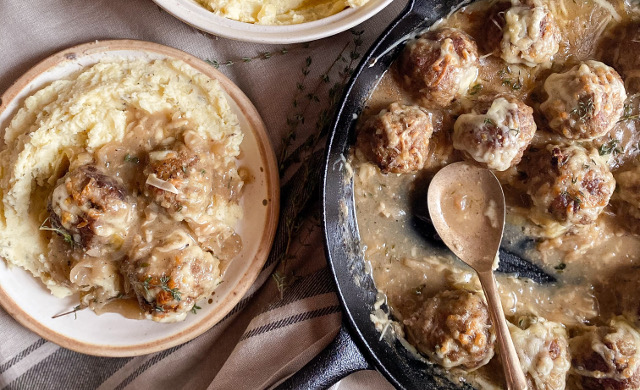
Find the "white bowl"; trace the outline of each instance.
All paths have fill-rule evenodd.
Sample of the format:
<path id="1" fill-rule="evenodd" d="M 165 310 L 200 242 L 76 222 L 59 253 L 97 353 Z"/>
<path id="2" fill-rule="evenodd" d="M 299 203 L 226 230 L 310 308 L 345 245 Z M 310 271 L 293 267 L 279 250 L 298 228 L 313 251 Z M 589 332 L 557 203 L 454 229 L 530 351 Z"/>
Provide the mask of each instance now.
<path id="1" fill-rule="evenodd" d="M 250 42 L 276 44 L 286 44 L 312 41 L 337 34 L 357 25 L 372 17 L 394 0 L 371 0 L 363 6 L 356 8 L 348 8 L 334 15 L 314 21 L 299 24 L 271 26 L 241 22 L 218 16 L 203 7 L 192 0 L 152 0 L 158 5 L 177 18 L 190 25 L 201 30 L 221 37 Z"/>
<path id="2" fill-rule="evenodd" d="M 0 305 L 19 322 L 42 337 L 69 349 L 88 354 L 106 356 L 130 356 L 151 353 L 189 341 L 207 330 L 220 321 L 235 307 L 257 278 L 267 258 L 274 236 L 277 223 L 279 206 L 279 178 L 275 157 L 263 123 L 256 109 L 238 87 L 208 64 L 182 51 L 153 43 L 140 41 L 121 40 L 93 42 L 67 49 L 46 59 L 19 78 L 0 98 L 0 131 L 5 128 L 26 97 L 54 80 L 67 77 L 105 58 L 152 59 L 170 58 L 182 60 L 200 72 L 219 81 L 244 133 L 244 139 L 240 147 L 242 154 L 238 164 L 246 167 L 254 178 L 246 184 L 241 201 L 245 216 L 235 228 L 244 241 L 241 253 L 232 260 L 222 277 L 223 283 L 216 290 L 210 302 L 200 302 L 201 309 L 194 315 L 188 315 L 186 320 L 176 323 L 157 323 L 150 320 L 134 320 L 115 313 L 98 315 L 89 310 L 56 318 L 51 317 L 73 308 L 78 302 L 77 295 L 61 299 L 53 296 L 40 281 L 23 269 L 9 266 L 0 258 Z"/>

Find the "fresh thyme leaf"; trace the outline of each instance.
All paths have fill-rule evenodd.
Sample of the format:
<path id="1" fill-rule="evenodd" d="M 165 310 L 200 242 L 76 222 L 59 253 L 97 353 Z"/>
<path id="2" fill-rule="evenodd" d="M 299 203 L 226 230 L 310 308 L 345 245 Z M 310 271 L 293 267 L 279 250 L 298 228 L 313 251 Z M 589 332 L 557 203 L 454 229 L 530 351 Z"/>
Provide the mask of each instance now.
<path id="1" fill-rule="evenodd" d="M 629 103 L 625 103 L 624 106 L 623 114 L 619 120 L 617 121 L 620 122 L 638 119 L 640 118 L 640 114 L 633 114 L 633 109 L 632 107 Z"/>
<path id="2" fill-rule="evenodd" d="M 483 88 L 483 84 L 476 84 L 470 89 L 469 94 L 471 95 L 475 95 L 479 93 Z"/>
<path id="3" fill-rule="evenodd" d="M 202 308 L 197 305 L 194 305 L 191 310 L 191 311 L 193 314 L 197 314 L 197 310 L 199 310 Z"/>
<path id="4" fill-rule="evenodd" d="M 484 124 L 494 126 L 496 126 L 495 122 L 491 119 L 489 118 L 485 118 L 484 120 Z"/>
<path id="5" fill-rule="evenodd" d="M 137 164 L 140 162 L 139 158 L 135 156 L 131 156 L 130 154 L 126 154 L 123 161 L 132 163 Z"/>
<path id="6" fill-rule="evenodd" d="M 598 149 L 599 155 L 602 156 L 607 155 L 612 153 L 617 154 L 621 152 L 621 151 L 618 147 L 617 149 L 618 140 L 613 139 L 608 142 L 604 144 L 601 145 Z"/>

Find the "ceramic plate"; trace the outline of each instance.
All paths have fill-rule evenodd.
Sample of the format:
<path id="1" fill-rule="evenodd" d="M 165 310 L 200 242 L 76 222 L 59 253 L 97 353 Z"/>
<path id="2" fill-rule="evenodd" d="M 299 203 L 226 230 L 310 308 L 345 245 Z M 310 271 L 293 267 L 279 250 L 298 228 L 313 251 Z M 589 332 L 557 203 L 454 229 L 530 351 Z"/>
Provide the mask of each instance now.
<path id="1" fill-rule="evenodd" d="M 171 14 L 186 23 L 206 32 L 222 37 L 249 42 L 276 44 L 284 44 L 313 41 L 340 33 L 361 23 L 375 15 L 394 0 L 371 0 L 363 6 L 356 8 L 349 8 L 334 15 L 318 20 L 299 24 L 275 26 L 254 24 L 241 22 L 218 16 L 204 8 L 193 0 L 152 0 L 157 4 Z"/>
<path id="2" fill-rule="evenodd" d="M 0 304 L 21 324 L 43 337 L 64 347 L 87 354 L 106 356 L 130 356 L 155 352 L 183 343 L 196 337 L 223 319 L 241 299 L 256 279 L 268 256 L 275 232 L 279 208 L 279 186 L 276 160 L 262 121 L 256 109 L 242 91 L 223 75 L 204 62 L 182 51 L 149 42 L 121 40 L 95 42 L 73 47 L 51 56 L 30 70 L 20 78 L 0 97 L 0 133 L 3 133 L 11 118 L 21 106 L 25 98 L 54 80 L 66 77 L 103 59 L 110 58 L 179 59 L 206 75 L 219 81 L 226 93 L 232 109 L 238 117 L 244 134 L 239 165 L 248 168 L 254 179 L 245 185 L 241 201 L 244 211 L 244 217 L 235 229 L 242 238 L 244 247 L 239 255 L 232 260 L 223 277 L 223 282 L 215 291 L 211 303 L 203 301 L 197 314 L 189 314 L 184 322 L 168 324 L 156 323 L 150 320 L 133 320 L 114 313 L 98 315 L 87 309 L 55 319 L 51 316 L 70 310 L 79 302 L 77 296 L 60 299 L 51 295 L 41 282 L 29 273 L 17 267 L 10 268 L 0 259 Z"/>

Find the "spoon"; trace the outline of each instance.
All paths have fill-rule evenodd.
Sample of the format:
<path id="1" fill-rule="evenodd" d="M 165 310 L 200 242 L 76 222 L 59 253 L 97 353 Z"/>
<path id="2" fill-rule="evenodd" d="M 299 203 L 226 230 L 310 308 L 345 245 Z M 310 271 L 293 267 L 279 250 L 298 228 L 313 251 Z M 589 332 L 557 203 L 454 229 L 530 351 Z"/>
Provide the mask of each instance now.
<path id="1" fill-rule="evenodd" d="M 428 190 L 428 207 L 432 222 L 440 237 L 453 253 L 476 271 L 485 294 L 491 319 L 495 329 L 508 390 L 523 390 L 527 388 L 525 377 L 509 332 L 499 296 L 493 271 L 497 266 L 497 257 L 503 234 L 505 219 L 505 205 L 504 194 L 498 180 L 490 170 L 473 166 L 467 163 L 459 162 L 444 167 L 433 177 Z"/>

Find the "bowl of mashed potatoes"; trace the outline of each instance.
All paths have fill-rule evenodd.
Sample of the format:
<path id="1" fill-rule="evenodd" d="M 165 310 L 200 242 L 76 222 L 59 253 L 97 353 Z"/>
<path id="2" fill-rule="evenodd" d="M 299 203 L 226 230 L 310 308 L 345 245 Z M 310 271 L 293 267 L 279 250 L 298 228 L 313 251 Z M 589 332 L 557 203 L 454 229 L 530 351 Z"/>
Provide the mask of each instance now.
<path id="1" fill-rule="evenodd" d="M 355 26 L 370 18 L 392 2 L 391 0 L 232 0 L 154 0 L 155 3 L 177 18 L 201 30 L 221 37 L 250 42 L 276 44 L 286 44 L 312 41 L 337 34 Z"/>
<path id="2" fill-rule="evenodd" d="M 29 71 L 1 96 L 0 120 L 3 138 L 0 155 L 0 304 L 18 321 L 39 335 L 60 345 L 84 353 L 109 356 L 130 356 L 158 351 L 192 339 L 220 321 L 252 286 L 267 258 L 274 234 L 279 205 L 276 161 L 260 117 L 248 98 L 231 82 L 206 63 L 178 50 L 145 41 L 98 41 L 71 48 L 50 57 Z"/>

